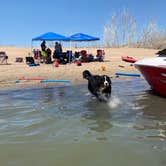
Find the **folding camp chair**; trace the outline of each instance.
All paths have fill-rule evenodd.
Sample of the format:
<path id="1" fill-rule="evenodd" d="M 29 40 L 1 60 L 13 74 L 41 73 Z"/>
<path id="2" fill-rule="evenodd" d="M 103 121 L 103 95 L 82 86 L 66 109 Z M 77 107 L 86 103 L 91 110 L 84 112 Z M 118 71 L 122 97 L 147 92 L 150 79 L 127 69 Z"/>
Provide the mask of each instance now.
<path id="1" fill-rule="evenodd" d="M 8 57 L 4 51 L 0 51 L 0 60 L 1 64 L 4 64 L 4 61 L 6 65 L 7 63 L 7 61 Z"/>

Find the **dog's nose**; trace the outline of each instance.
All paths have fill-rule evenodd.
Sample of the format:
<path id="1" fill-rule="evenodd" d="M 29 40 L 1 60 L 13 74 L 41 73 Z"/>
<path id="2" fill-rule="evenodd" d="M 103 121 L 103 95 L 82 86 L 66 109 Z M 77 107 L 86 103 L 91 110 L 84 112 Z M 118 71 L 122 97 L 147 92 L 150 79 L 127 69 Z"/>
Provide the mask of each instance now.
<path id="1" fill-rule="evenodd" d="M 104 82 L 104 85 L 107 86 L 109 85 L 108 82 Z"/>

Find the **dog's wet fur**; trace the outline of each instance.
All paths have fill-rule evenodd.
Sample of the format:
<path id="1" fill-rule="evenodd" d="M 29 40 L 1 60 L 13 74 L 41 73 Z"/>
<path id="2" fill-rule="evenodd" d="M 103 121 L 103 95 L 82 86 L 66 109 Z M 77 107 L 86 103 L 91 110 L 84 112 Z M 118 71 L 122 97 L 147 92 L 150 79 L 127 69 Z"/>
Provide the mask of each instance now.
<path id="1" fill-rule="evenodd" d="M 112 84 L 111 81 L 110 77 L 106 75 L 95 75 L 91 74 L 89 70 L 85 70 L 84 72 L 83 70 L 83 78 L 88 80 L 88 88 L 91 93 L 100 101 L 104 101 L 106 102 L 110 99 L 111 95 L 112 86 L 110 85 Z"/>

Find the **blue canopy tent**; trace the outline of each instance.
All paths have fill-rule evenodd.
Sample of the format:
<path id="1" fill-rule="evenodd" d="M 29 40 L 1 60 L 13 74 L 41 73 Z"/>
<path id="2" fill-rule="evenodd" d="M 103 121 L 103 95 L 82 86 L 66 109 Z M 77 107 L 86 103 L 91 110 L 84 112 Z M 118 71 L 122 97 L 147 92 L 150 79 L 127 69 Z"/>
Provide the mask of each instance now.
<path id="1" fill-rule="evenodd" d="M 32 41 L 38 41 L 36 40 L 40 41 L 44 40 L 49 41 L 56 41 L 54 40 L 61 41 L 69 41 L 70 39 L 69 38 L 59 34 L 57 34 L 53 32 L 49 32 L 45 33 L 37 37 L 33 38 L 32 37 Z"/>
<path id="2" fill-rule="evenodd" d="M 34 38 L 32 38 L 31 47 L 32 49 L 33 47 L 33 41 L 44 41 L 42 40 L 49 41 L 69 41 L 71 40 L 67 37 L 53 32 L 49 32 L 45 33 L 41 35 Z"/>
<path id="3" fill-rule="evenodd" d="M 33 41 L 42 41 L 44 41 L 42 40 L 49 41 L 69 41 L 71 40 L 67 37 L 53 32 L 49 32 L 45 33 L 41 35 L 34 38 L 32 38 L 31 48 L 33 47 L 33 43 L 32 45 Z"/>
<path id="4" fill-rule="evenodd" d="M 100 40 L 100 38 L 91 36 L 86 34 L 81 33 L 78 33 L 74 34 L 69 37 L 70 41 L 93 41 Z"/>
<path id="5" fill-rule="evenodd" d="M 100 38 L 92 36 L 82 33 L 78 33 L 71 35 L 69 38 L 71 42 L 83 42 L 86 41 L 84 42 L 95 41 L 100 40 Z M 71 44 L 70 42 L 70 46 L 71 48 Z"/>
<path id="6" fill-rule="evenodd" d="M 96 41 L 101 39 L 97 37 L 96 37 L 81 33 L 77 33 L 75 34 L 74 34 L 70 36 L 69 35 L 69 40 L 72 42 L 79 42 L 88 41 L 86 42 L 91 41 Z"/>
<path id="7" fill-rule="evenodd" d="M 34 38 L 32 38 L 31 47 L 31 51 L 33 48 L 33 41 L 45 41 L 43 40 L 48 41 L 69 41 L 69 38 L 59 34 L 52 32 L 49 32 L 45 33 L 41 35 Z"/>

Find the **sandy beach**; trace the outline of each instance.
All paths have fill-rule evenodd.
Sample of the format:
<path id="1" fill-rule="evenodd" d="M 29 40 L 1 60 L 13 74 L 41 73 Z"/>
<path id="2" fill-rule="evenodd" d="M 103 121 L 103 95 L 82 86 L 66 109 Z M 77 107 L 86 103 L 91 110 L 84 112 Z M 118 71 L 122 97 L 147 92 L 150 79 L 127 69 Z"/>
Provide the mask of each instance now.
<path id="1" fill-rule="evenodd" d="M 132 48 L 104 48 L 105 52 L 105 62 L 98 62 L 82 63 L 82 66 L 78 66 L 74 63 L 63 65 L 58 66 L 60 67 L 55 67 L 51 64 L 40 64 L 40 66 L 34 67 L 29 67 L 25 62 L 25 58 L 30 52 L 33 57 L 31 52 L 31 48 L 19 47 L 13 47 L 1 46 L 0 51 L 5 51 L 9 58 L 8 61 L 9 65 L 0 65 L 0 89 L 9 88 L 15 88 L 24 86 L 25 87 L 31 85 L 42 85 L 37 81 L 22 81 L 18 84 L 15 83 L 18 79 L 23 77 L 27 78 L 42 77 L 46 79 L 66 80 L 66 79 L 71 81 L 71 84 L 87 83 L 87 81 L 82 78 L 82 73 L 86 68 L 94 74 L 101 74 L 99 75 L 105 74 L 111 77 L 115 78 L 115 72 L 121 72 L 140 73 L 136 68 L 129 63 L 125 62 L 121 60 L 121 56 L 131 56 L 139 60 L 140 59 L 148 57 L 156 57 L 155 53 L 159 50 L 152 49 Z M 87 48 L 88 52 L 95 56 L 97 48 Z M 24 62 L 22 63 L 15 62 L 17 57 L 22 57 L 24 60 Z M 101 66 L 105 66 L 107 71 L 102 71 Z M 71 51 L 77 51 L 81 50 L 81 48 L 75 48 Z M 49 83 L 45 83 L 41 86 L 51 84 Z M 63 48 L 64 52 L 68 48 Z M 128 78 L 126 77 L 120 77 L 123 78 Z"/>

